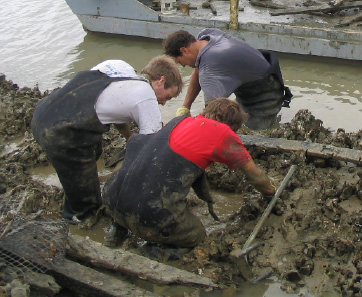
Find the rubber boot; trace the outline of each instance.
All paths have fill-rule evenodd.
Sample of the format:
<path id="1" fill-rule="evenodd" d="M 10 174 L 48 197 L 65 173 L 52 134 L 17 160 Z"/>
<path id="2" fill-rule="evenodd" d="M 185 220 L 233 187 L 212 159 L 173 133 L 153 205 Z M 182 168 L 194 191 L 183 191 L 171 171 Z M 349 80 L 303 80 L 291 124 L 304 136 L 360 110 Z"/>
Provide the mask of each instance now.
<path id="1" fill-rule="evenodd" d="M 105 234 L 103 245 L 109 247 L 115 247 L 121 244 L 124 240 L 128 233 L 128 229 L 125 228 L 119 225 L 117 222 L 113 221 L 109 228 L 108 229 L 106 235 Z"/>

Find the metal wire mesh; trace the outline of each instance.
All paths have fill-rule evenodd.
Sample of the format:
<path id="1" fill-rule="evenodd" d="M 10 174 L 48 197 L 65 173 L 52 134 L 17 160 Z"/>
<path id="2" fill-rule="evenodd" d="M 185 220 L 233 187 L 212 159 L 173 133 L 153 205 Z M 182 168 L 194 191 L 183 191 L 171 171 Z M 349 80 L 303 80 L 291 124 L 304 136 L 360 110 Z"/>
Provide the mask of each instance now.
<path id="1" fill-rule="evenodd" d="M 41 213 L 30 215 L 25 215 L 21 210 L 27 198 L 22 194 L 16 194 L 8 196 L 0 196 L 0 260 L 10 266 L 15 268 L 16 272 L 25 272 L 29 270 L 36 272 L 44 273 L 54 265 L 63 259 L 65 254 L 65 243 L 67 238 L 68 228 L 67 222 L 61 219 L 57 220 L 41 217 Z"/>

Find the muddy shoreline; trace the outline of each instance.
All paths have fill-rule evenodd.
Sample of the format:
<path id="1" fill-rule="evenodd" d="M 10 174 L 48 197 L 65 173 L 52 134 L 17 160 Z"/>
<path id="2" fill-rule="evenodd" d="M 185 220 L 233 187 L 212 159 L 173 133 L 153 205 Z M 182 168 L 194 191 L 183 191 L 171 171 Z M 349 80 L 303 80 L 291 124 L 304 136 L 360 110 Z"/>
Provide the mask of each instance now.
<path id="1" fill-rule="evenodd" d="M 271 153 L 260 146 L 248 149 L 258 165 L 280 184 L 292 163 L 299 166 L 256 239 L 261 245 L 249 254 L 249 267 L 254 276 L 258 276 L 271 270 L 273 275 L 282 281 L 282 289 L 291 293 L 298 293 L 302 287 L 313 296 L 362 296 L 362 242 L 362 168 L 358 165 L 334 160 L 308 157 L 302 153 Z M 5 197 L 21 194 L 27 199 L 21 211 L 25 214 L 33 214 L 43 209 L 42 217 L 60 218 L 63 193 L 61 188 L 46 185 L 31 178 L 29 169 L 49 165 L 44 153 L 34 140 L 30 131 L 30 123 L 35 106 L 49 91 L 42 93 L 36 88 L 20 88 L 11 81 L 7 81 L 5 75 L 0 75 L 0 135 L 1 139 L 0 148 L 0 201 L 4 202 Z M 246 181 L 241 172 L 231 170 L 221 164 L 215 164 L 206 170 L 208 178 L 213 189 L 240 194 L 240 208 L 221 216 L 221 223 L 215 222 L 208 214 L 206 205 L 197 199 L 192 192 L 189 196 L 189 203 L 193 210 L 201 219 L 208 231 L 208 235 L 202 244 L 183 256 L 177 263 L 177 267 L 208 277 L 225 288 L 236 288 L 245 272 L 232 255 L 234 251 L 242 247 L 268 204 Z M 321 121 L 317 119 L 307 110 L 302 110 L 297 113 L 292 121 L 259 134 L 267 136 L 296 140 L 305 140 L 358 150 L 362 150 L 362 130 L 356 133 L 347 133 L 341 128 L 335 134 L 324 128 Z M 107 162 L 114 151 L 124 145 L 115 130 L 111 129 L 104 137 L 102 158 Z M 5 287 L 12 280 L 4 271 L 4 265 L 0 262 L 0 289 L 8 296 L 10 290 Z M 121 247 L 125 249 L 137 249 L 137 238 L 129 237 Z M 10 149 L 5 145 L 19 139 L 16 149 Z M 240 134 L 252 134 L 252 131 L 242 130 Z M 196 291 L 193 296 L 199 296 Z"/>

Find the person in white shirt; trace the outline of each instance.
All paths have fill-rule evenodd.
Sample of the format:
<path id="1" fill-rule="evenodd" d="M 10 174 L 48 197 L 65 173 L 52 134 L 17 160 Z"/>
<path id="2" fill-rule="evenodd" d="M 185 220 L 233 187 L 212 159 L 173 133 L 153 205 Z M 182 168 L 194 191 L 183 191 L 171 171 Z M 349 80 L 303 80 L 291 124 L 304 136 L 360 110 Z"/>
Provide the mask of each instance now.
<path id="1" fill-rule="evenodd" d="M 128 125 L 132 120 L 138 125 L 140 134 L 150 134 L 155 133 L 162 128 L 161 115 L 158 104 L 164 105 L 166 102 L 180 93 L 183 85 L 182 78 L 176 63 L 171 58 L 164 56 L 159 56 L 152 59 L 142 71 L 145 76 L 138 75 L 132 66 L 121 60 L 108 60 L 101 63 L 89 70 L 80 72 L 63 87 L 54 91 L 40 102 L 35 109 L 31 125 L 34 137 L 46 153 L 48 158 L 54 167 L 65 192 L 65 202 L 63 208 L 63 217 L 73 223 L 77 223 L 93 214 L 101 204 L 100 186 L 96 162 L 102 153 L 102 134 L 110 129 L 110 124 L 114 124 L 116 128 L 127 140 L 132 133 Z"/>

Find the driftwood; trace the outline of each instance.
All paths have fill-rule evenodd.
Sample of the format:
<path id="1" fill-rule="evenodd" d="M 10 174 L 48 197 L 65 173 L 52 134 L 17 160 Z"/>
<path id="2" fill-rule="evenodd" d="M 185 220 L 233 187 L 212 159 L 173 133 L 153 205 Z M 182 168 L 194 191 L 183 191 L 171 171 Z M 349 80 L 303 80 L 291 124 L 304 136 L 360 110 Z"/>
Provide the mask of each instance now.
<path id="1" fill-rule="evenodd" d="M 342 21 L 338 24 L 334 26 L 338 27 L 341 27 L 348 26 L 354 23 L 362 21 L 362 11 L 360 11 L 360 12 L 353 16 L 347 17 Z"/>
<path id="2" fill-rule="evenodd" d="M 164 285 L 177 284 L 216 288 L 218 286 L 208 278 L 204 277 L 154 261 L 142 256 L 137 255 L 121 249 L 112 249 L 104 246 L 97 242 L 74 235 L 70 235 L 68 241 L 70 246 L 67 251 L 67 254 L 73 257 L 89 263 L 94 266 L 104 268 L 140 278 L 140 279 Z"/>
<path id="3" fill-rule="evenodd" d="M 253 0 L 249 1 L 251 5 L 258 7 L 270 8 L 275 9 L 286 9 L 286 6 L 282 5 L 279 5 L 268 1 L 264 1 Z"/>
<path id="4" fill-rule="evenodd" d="M 54 266 L 50 272 L 56 280 L 58 284 L 73 291 L 78 293 L 79 296 L 100 297 L 98 296 L 111 297 L 121 297 L 125 296 L 134 297 L 142 296 L 147 297 L 152 297 L 159 296 L 155 294 L 106 274 L 101 273 L 95 270 L 90 268 L 66 259 L 61 264 Z"/>
<path id="5" fill-rule="evenodd" d="M 326 5 L 316 6 L 312 8 L 301 8 L 287 9 L 279 11 L 271 12 L 271 15 L 274 16 L 292 14 L 298 14 L 309 13 L 322 12 L 326 13 L 330 12 L 334 12 L 347 9 L 360 8 L 362 7 L 362 1 L 353 1 L 352 3 L 344 4 L 339 5 L 338 7 Z"/>
<path id="6" fill-rule="evenodd" d="M 252 135 L 239 135 L 239 136 L 246 147 L 253 147 L 255 146 L 264 148 L 271 151 L 284 152 L 282 151 L 303 152 L 308 156 L 316 157 L 326 159 L 332 158 L 337 160 L 349 162 L 357 164 L 362 166 L 362 151 L 345 148 L 343 148 L 325 144 L 321 144 L 307 141 L 290 140 L 278 138 L 270 138 L 262 136 Z"/>

